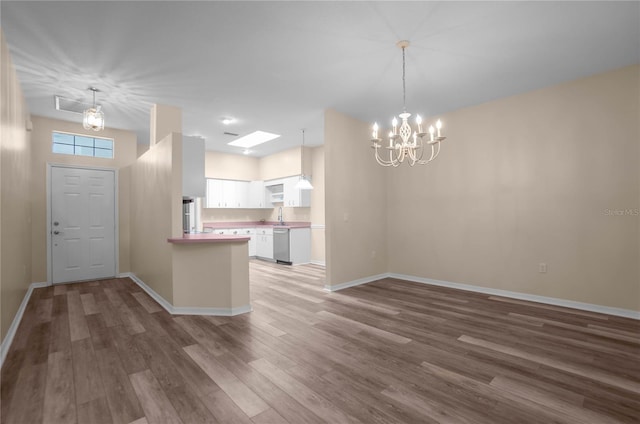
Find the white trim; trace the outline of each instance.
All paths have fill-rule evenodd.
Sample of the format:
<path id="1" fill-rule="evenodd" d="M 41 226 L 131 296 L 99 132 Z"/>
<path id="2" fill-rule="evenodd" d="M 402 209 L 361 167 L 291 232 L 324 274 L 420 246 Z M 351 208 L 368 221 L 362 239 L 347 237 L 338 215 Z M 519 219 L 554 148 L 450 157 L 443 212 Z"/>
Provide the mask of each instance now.
<path id="1" fill-rule="evenodd" d="M 197 307 L 175 307 L 151 288 L 147 285 L 134 274 L 129 272 L 130 273 L 122 273 L 117 276 L 120 278 L 129 277 L 157 302 L 168 312 L 173 315 L 200 315 L 223 316 L 233 316 L 250 312 L 253 310 L 250 304 L 245 305 L 233 308 L 219 308 Z"/>
<path id="2" fill-rule="evenodd" d="M 51 246 L 51 198 L 52 194 L 51 189 L 51 175 L 53 167 L 103 171 L 109 171 L 114 173 L 114 265 L 114 276 L 118 275 L 119 269 L 119 212 L 119 169 L 112 167 L 87 166 L 68 164 L 51 163 L 47 162 L 46 183 L 46 209 L 47 220 L 46 224 L 47 240 L 47 280 L 51 285 L 53 277 L 52 272 L 53 264 Z M 71 282 L 62 282 L 61 284 L 73 283 Z M 114 144 L 114 155 L 115 153 L 115 142 Z"/>
<path id="3" fill-rule="evenodd" d="M 360 285 L 383 279 L 389 277 L 390 273 L 385 273 L 367 277 L 366 277 L 351 281 L 335 285 L 325 285 L 324 290 L 329 292 L 333 292 Z"/>
<path id="4" fill-rule="evenodd" d="M 121 278 L 127 277 L 130 278 L 138 285 L 168 312 L 173 315 L 173 307 L 170 303 L 157 293 L 131 272 L 122 273 L 117 276 Z"/>
<path id="5" fill-rule="evenodd" d="M 385 273 L 348 282 L 332 286 L 325 285 L 324 290 L 332 292 L 368 283 L 386 278 L 391 278 L 418 283 L 438 286 L 468 291 L 534 302 L 604 314 L 640 320 L 640 311 L 631 310 L 586 303 L 563 299 L 497 289 L 459 283 L 455 283 L 446 281 L 395 273 Z"/>
<path id="6" fill-rule="evenodd" d="M 1 368 L 11 345 L 23 316 L 25 310 L 34 289 L 50 286 L 48 282 L 35 282 L 30 284 L 14 318 L 0 347 L 0 368 Z"/>
<path id="7" fill-rule="evenodd" d="M 640 320 L 640 312 L 631 310 L 586 303 L 557 298 L 529 294 L 504 290 L 451 282 L 401 274 L 390 273 L 388 277 L 419 283 L 445 287 L 481 293 L 546 304 L 587 311 L 623 317 Z"/>
<path id="8" fill-rule="evenodd" d="M 200 315 L 223 316 L 233 316 L 242 314 L 252 312 L 252 308 L 251 305 L 244 305 L 244 306 L 233 308 L 207 308 L 185 307 L 173 307 L 173 314 L 178 315 Z"/>
<path id="9" fill-rule="evenodd" d="M 313 230 L 316 229 L 323 229 L 323 230 L 327 227 L 323 224 L 313 224 L 309 227 Z"/>
<path id="10" fill-rule="evenodd" d="M 326 261 L 322 261 L 312 260 L 311 259 L 310 264 L 318 265 L 319 266 L 326 267 Z"/>

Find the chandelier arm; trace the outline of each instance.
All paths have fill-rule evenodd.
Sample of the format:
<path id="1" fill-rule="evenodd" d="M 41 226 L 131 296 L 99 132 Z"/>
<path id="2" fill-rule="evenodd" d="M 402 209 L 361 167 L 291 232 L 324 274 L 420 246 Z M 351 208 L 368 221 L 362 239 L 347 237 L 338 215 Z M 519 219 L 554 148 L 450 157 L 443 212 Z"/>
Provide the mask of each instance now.
<path id="1" fill-rule="evenodd" d="M 438 142 L 437 145 L 437 149 L 435 155 L 434 154 L 430 160 L 434 160 L 439 154 L 440 152 L 440 148 L 441 142 Z"/>
<path id="2" fill-rule="evenodd" d="M 416 152 L 419 148 L 420 155 L 419 153 L 419 157 L 417 157 L 418 162 L 422 162 L 422 160 L 424 153 L 424 144 L 422 138 L 420 138 L 420 142 L 419 147 L 416 148 Z"/>
<path id="3" fill-rule="evenodd" d="M 392 166 L 392 162 L 388 162 L 382 159 L 379 154 L 378 146 L 375 146 L 375 156 L 377 163 L 385 167 Z"/>

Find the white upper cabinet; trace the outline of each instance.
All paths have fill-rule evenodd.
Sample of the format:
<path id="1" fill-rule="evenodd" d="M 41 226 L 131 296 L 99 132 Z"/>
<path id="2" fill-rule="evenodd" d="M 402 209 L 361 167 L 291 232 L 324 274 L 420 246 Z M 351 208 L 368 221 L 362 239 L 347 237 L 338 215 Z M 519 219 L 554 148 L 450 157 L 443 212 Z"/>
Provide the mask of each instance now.
<path id="1" fill-rule="evenodd" d="M 206 182 L 207 185 L 206 202 L 205 201 L 206 208 L 221 208 L 225 207 L 224 205 L 223 190 L 223 180 L 211 179 L 207 179 Z"/>
<path id="2" fill-rule="evenodd" d="M 182 174 L 183 172 L 182 185 L 182 197 L 206 197 L 205 158 L 205 139 L 198 137 L 183 136 L 182 148 L 183 152 Z"/>
<path id="3" fill-rule="evenodd" d="M 311 194 L 310 190 L 301 190 L 295 187 L 300 180 L 302 176 L 291 176 L 283 179 L 284 192 L 283 203 L 284 207 L 310 207 L 311 199 Z"/>
<path id="4" fill-rule="evenodd" d="M 300 180 L 301 176 L 293 176 L 276 180 L 265 181 L 242 181 L 211 179 L 207 179 L 206 208 L 227 208 L 250 209 L 272 208 L 281 204 L 286 207 L 310 207 L 311 194 L 309 190 L 300 190 L 296 188 L 296 184 Z"/>
<path id="5" fill-rule="evenodd" d="M 205 204 L 205 208 L 251 208 L 249 196 L 250 183 L 246 181 L 223 180 L 217 179 L 207 179 L 207 196 Z"/>
<path id="6" fill-rule="evenodd" d="M 232 208 L 249 208 L 249 189 L 250 183 L 247 181 L 235 181 L 233 189 L 233 202 L 230 202 Z"/>
<path id="7" fill-rule="evenodd" d="M 264 181 L 252 181 L 249 183 L 248 202 L 248 208 L 258 209 L 265 208 L 272 208 L 273 205 L 267 195 L 267 191 L 265 187 Z"/>

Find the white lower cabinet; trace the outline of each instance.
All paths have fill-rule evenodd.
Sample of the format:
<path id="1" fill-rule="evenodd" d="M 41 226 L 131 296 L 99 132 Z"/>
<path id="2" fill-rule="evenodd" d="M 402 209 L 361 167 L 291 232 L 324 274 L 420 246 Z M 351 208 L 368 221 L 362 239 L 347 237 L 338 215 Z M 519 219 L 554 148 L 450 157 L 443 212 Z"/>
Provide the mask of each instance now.
<path id="1" fill-rule="evenodd" d="M 273 228 L 259 228 L 255 230 L 256 232 L 256 256 L 261 258 L 273 260 L 274 256 L 273 249 Z"/>
<path id="2" fill-rule="evenodd" d="M 290 260 L 293 265 L 310 263 L 311 257 L 311 228 L 293 228 L 289 230 L 290 250 Z"/>
<path id="3" fill-rule="evenodd" d="M 228 234 L 232 235 L 236 235 L 247 236 L 251 238 L 248 242 L 248 246 L 249 256 L 252 257 L 256 256 L 256 230 L 253 228 L 240 228 L 238 229 L 231 229 Z"/>

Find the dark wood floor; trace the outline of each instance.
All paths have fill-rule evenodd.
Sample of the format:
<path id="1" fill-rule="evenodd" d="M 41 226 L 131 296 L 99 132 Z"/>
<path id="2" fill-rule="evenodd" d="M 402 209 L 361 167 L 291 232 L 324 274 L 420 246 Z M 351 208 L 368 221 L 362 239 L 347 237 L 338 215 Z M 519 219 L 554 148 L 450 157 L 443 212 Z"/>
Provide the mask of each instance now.
<path id="1" fill-rule="evenodd" d="M 323 292 L 324 270 L 315 266 L 289 267 L 255 261 L 251 263 L 253 313 L 235 317 L 170 316 L 128 278 L 35 289 L 1 373 L 1 423 L 9 423 L 287 423 L 582 423 L 637 423 L 640 412 L 640 333 L 639 321 L 387 279 L 335 293 Z"/>

